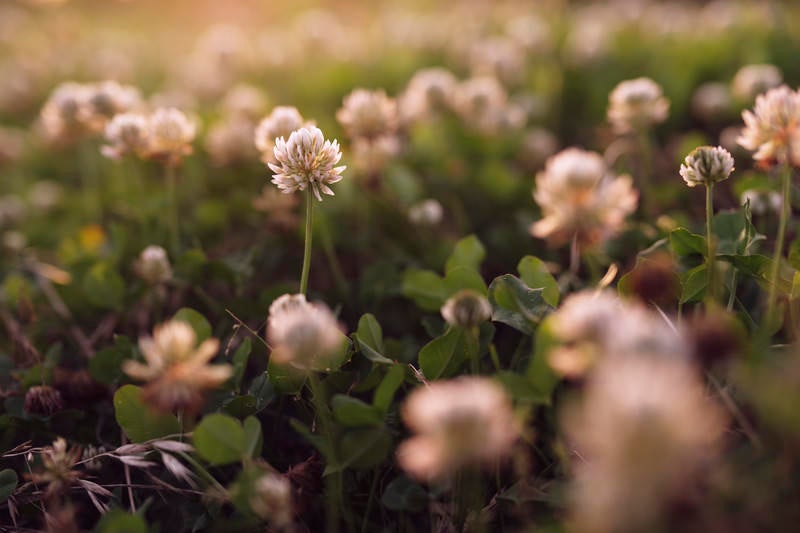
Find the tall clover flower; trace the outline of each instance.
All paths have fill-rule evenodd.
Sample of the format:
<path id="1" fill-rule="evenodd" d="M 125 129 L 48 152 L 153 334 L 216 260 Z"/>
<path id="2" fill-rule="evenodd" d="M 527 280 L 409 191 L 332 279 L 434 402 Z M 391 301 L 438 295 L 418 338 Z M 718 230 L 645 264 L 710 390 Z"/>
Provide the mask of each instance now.
<path id="1" fill-rule="evenodd" d="M 690 188 L 702 183 L 706 188 L 706 221 L 708 289 L 710 297 L 714 297 L 715 288 L 714 283 L 714 262 L 715 254 L 712 228 L 713 206 L 713 188 L 715 184 L 728 178 L 734 168 L 734 160 L 730 153 L 722 147 L 701 146 L 692 151 L 686 158 L 680 168 L 680 174 Z"/>
<path id="2" fill-rule="evenodd" d="M 313 207 L 313 197 L 322 202 L 321 193 L 334 196 L 330 186 L 342 179 L 341 173 L 345 170 L 346 166 L 336 166 L 342 156 L 337 140 L 326 140 L 321 130 L 313 125 L 292 132 L 287 141 L 284 137 L 276 138 L 274 151 L 276 163 L 268 163 L 269 168 L 275 173 L 271 181 L 285 194 L 290 194 L 298 190 L 305 191 L 307 196 L 306 209 L 305 245 L 300 292 L 306 294 L 310 264 L 310 256 L 312 239 Z"/>
<path id="3" fill-rule="evenodd" d="M 782 206 L 774 253 L 767 307 L 767 322 L 771 322 L 774 312 L 776 296 L 776 289 L 785 239 L 786 229 L 791 212 L 791 182 L 792 166 L 800 166 L 800 92 L 793 91 L 784 85 L 757 96 L 753 111 L 746 110 L 741 114 L 746 125 L 737 141 L 744 148 L 755 151 L 753 158 L 762 165 L 769 168 L 777 167 L 781 169 Z"/>

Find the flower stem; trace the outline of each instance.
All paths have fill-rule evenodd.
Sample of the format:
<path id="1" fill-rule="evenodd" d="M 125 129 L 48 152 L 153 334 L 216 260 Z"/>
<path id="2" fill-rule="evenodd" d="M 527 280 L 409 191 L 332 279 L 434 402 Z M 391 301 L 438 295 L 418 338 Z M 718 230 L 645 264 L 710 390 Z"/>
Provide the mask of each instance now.
<path id="1" fill-rule="evenodd" d="M 339 532 L 339 511 L 342 504 L 342 475 L 340 471 L 329 473 L 325 478 L 326 531 L 334 533 Z M 330 416 L 331 414 L 322 395 L 321 386 L 319 379 L 315 372 L 311 371 L 308 376 L 308 383 L 311 390 L 313 403 L 316 414 L 319 418 L 324 436 L 328 443 L 329 453 L 335 453 L 335 445 Z M 325 457 L 326 461 L 330 463 L 332 457 Z"/>
<path id="2" fill-rule="evenodd" d="M 173 258 L 177 257 L 179 245 L 179 220 L 175 169 L 174 165 L 167 163 L 165 166 L 165 174 L 170 205 L 169 210 L 169 221 L 170 241 L 171 251 Z"/>
<path id="3" fill-rule="evenodd" d="M 714 210 L 713 205 L 713 183 L 706 184 L 706 227 L 707 249 L 707 293 L 706 302 L 713 302 L 715 295 L 715 278 L 714 274 L 715 260 L 715 250 L 712 227 L 712 222 Z"/>
<path id="4" fill-rule="evenodd" d="M 304 240 L 305 238 L 304 254 L 300 285 L 300 293 L 305 295 L 307 291 L 308 281 L 310 269 L 311 253 L 313 230 L 313 195 L 311 187 L 307 187 L 306 192 L 306 219 Z"/>
<path id="5" fill-rule="evenodd" d="M 768 297 L 766 318 L 767 324 L 771 324 L 774 318 L 775 307 L 776 303 L 778 278 L 780 273 L 780 262 L 782 258 L 786 231 L 790 215 L 791 207 L 791 168 L 785 163 L 781 176 L 782 206 L 780 215 L 778 231 L 773 258 L 772 270 L 770 277 L 770 286 Z"/>

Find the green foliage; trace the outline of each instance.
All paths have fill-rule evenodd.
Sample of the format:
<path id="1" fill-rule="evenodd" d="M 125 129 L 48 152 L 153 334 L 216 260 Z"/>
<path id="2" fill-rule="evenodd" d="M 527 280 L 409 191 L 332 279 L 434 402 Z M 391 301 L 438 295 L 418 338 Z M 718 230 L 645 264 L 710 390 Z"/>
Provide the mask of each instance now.
<path id="1" fill-rule="evenodd" d="M 520 279 L 509 274 L 505 274 L 494 279 L 489 287 L 489 300 L 493 308 L 492 319 L 506 324 L 528 335 L 533 333 L 536 326 L 551 308 L 544 298 L 544 288 L 533 289 L 528 286 Z"/>
<path id="2" fill-rule="evenodd" d="M 221 465 L 240 461 L 242 457 L 249 454 L 257 446 L 252 442 L 253 434 L 246 435 L 245 430 L 239 421 L 234 418 L 221 414 L 211 414 L 204 417 L 193 431 L 193 442 L 200 456 L 213 465 Z"/>
<path id="3" fill-rule="evenodd" d="M 149 440 L 181 433 L 181 424 L 175 416 L 155 412 L 141 400 L 141 388 L 133 385 L 124 385 L 114 395 L 114 408 L 116 421 L 132 442 L 144 442 Z"/>

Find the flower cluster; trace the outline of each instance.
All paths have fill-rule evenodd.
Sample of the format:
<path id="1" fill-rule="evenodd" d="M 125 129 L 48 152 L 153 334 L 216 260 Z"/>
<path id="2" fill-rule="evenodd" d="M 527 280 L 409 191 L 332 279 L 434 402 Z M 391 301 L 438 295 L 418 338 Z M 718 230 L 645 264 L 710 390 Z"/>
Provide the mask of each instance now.
<path id="1" fill-rule="evenodd" d="M 609 95 L 608 119 L 616 132 L 623 133 L 639 130 L 664 121 L 667 116 L 669 108 L 669 101 L 663 96 L 661 87 L 649 78 L 639 78 L 621 82 Z"/>
<path id="2" fill-rule="evenodd" d="M 738 140 L 739 145 L 754 152 L 753 159 L 767 166 L 778 164 L 800 164 L 800 92 L 794 91 L 784 85 L 757 96 L 753 111 L 745 110 L 742 115 L 745 125 Z"/>
<path id="3" fill-rule="evenodd" d="M 686 182 L 689 187 L 694 187 L 700 184 L 710 185 L 728 178 L 734 169 L 734 160 L 730 153 L 722 147 L 701 146 L 692 151 L 685 159 L 680 168 L 680 174 Z"/>
<path id="4" fill-rule="evenodd" d="M 185 156 L 192 152 L 191 143 L 196 135 L 196 126 L 184 113 L 175 108 L 157 108 L 150 116 L 137 113 L 121 113 L 114 116 L 106 126 L 105 137 L 110 144 L 102 147 L 101 151 L 107 158 L 118 159 L 129 154 L 144 158 L 158 159 L 169 165 L 177 164 Z"/>

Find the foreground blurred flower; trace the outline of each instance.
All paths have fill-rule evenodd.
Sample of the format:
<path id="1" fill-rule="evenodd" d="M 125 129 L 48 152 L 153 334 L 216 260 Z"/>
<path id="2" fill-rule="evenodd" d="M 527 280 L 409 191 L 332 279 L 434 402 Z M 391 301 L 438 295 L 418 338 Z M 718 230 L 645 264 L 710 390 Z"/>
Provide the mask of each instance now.
<path id="1" fill-rule="evenodd" d="M 255 130 L 254 135 L 254 141 L 256 147 L 262 155 L 262 160 L 265 164 L 271 162 L 275 162 L 273 149 L 277 138 L 288 138 L 295 131 L 304 126 L 304 119 L 295 107 L 285 106 L 278 106 L 273 109 L 270 115 L 261 120 Z"/>
<path id="2" fill-rule="evenodd" d="M 759 95 L 773 88 L 777 87 L 782 83 L 783 79 L 782 73 L 776 66 L 769 64 L 752 64 L 741 67 L 735 75 L 731 83 L 731 91 L 735 97 L 744 102 L 750 103 Z"/>
<path id="3" fill-rule="evenodd" d="M 572 496 L 572 520 L 574 529 L 581 532 L 650 531 L 657 529 L 675 497 L 687 497 L 697 475 L 715 459 L 726 424 L 726 418 L 722 410 L 707 397 L 705 389 L 694 368 L 680 359 L 639 353 L 627 356 L 611 356 L 603 360 L 589 379 L 582 401 L 564 416 L 564 428 L 580 460 L 574 463 L 575 475 Z"/>
<path id="4" fill-rule="evenodd" d="M 788 164 L 794 159 L 796 165 L 799 155 L 792 152 L 800 152 L 800 134 L 797 130 L 800 126 L 800 93 L 793 91 L 784 85 L 773 89 L 757 97 L 753 111 L 746 110 L 741 114 L 746 126 L 737 141 L 742 147 L 755 152 L 753 159 L 769 166 L 777 164 Z"/>
<path id="5" fill-rule="evenodd" d="M 394 99 L 387 96 L 384 90 L 376 90 L 356 89 L 344 98 L 342 107 L 336 112 L 336 117 L 350 139 L 362 138 L 371 139 L 382 136 L 391 135 L 396 132 L 398 125 L 398 112 L 397 105 Z"/>
<path id="6" fill-rule="evenodd" d="M 119 159 L 128 154 L 133 154 L 139 157 L 146 157 L 149 152 L 149 142 L 150 138 L 148 128 L 149 124 L 146 116 L 136 113 L 121 113 L 114 116 L 105 127 L 105 136 L 111 145 L 101 146 L 101 153 L 105 156 L 112 159 Z"/>
<path id="7" fill-rule="evenodd" d="M 41 471 L 31 472 L 28 476 L 34 483 L 48 485 L 43 494 L 45 501 L 64 495 L 74 483 L 81 482 L 81 472 L 73 468 L 80 458 L 82 451 L 80 447 L 68 447 L 66 440 L 59 436 L 51 445 L 42 449 L 41 458 L 45 469 Z"/>
<path id="8" fill-rule="evenodd" d="M 254 482 L 251 495 L 248 502 L 253 512 L 263 520 L 268 521 L 276 528 L 282 528 L 289 525 L 293 521 L 292 489 L 290 480 L 282 475 L 274 473 L 265 473 Z"/>
<path id="9" fill-rule="evenodd" d="M 147 363 L 129 360 L 123 364 L 123 371 L 134 379 L 148 381 L 142 391 L 142 399 L 156 410 L 169 413 L 181 411 L 191 414 L 196 413 L 202 405 L 205 392 L 221 385 L 231 376 L 233 371 L 231 365 L 209 365 L 209 361 L 218 353 L 219 341 L 212 338 L 205 340 L 198 347 L 195 331 L 188 323 L 177 320 L 171 320 L 155 327 L 153 337 L 139 338 L 139 349 Z"/>
<path id="10" fill-rule="evenodd" d="M 652 125 L 662 122 L 666 119 L 669 108 L 669 101 L 663 96 L 661 87 L 649 78 L 638 78 L 633 80 L 624 81 L 617 85 L 609 96 L 608 119 L 617 133 L 626 133 L 632 131 L 639 131 Z"/>
<path id="11" fill-rule="evenodd" d="M 40 116 L 43 133 L 48 141 L 55 142 L 73 142 L 86 133 L 86 125 L 83 120 L 83 110 L 89 97 L 89 91 L 85 85 L 73 82 L 66 82 L 56 87 L 51 94 L 41 110 Z"/>
<path id="12" fill-rule="evenodd" d="M 301 370 L 325 369 L 330 365 L 330 360 L 342 346 L 344 338 L 336 318 L 327 306 L 321 303 L 308 303 L 303 294 L 286 294 L 275 300 L 269 310 L 267 330 L 267 339 L 272 347 L 271 359 L 280 364 L 289 364 Z"/>
<path id="13" fill-rule="evenodd" d="M 569 148 L 548 159 L 545 170 L 536 176 L 536 188 L 533 194 L 536 203 L 541 207 L 544 217 L 531 226 L 530 231 L 533 236 L 546 239 L 553 245 L 560 245 L 575 239 L 579 245 L 593 246 L 601 243 L 618 232 L 622 227 L 625 217 L 636 209 L 638 196 L 628 176 L 615 177 L 610 175 L 603 159 L 599 154 L 575 148 Z"/>
<path id="14" fill-rule="evenodd" d="M 342 178 L 341 174 L 346 166 L 336 166 L 342 156 L 338 141 L 325 140 L 322 131 L 313 126 L 292 132 L 287 141 L 283 137 L 277 138 L 274 150 L 276 163 L 268 163 L 269 168 L 275 173 L 272 182 L 283 192 L 288 194 L 299 190 L 304 192 L 309 187 L 318 201 L 322 200 L 321 193 L 333 196 L 334 192 L 330 189 L 329 185 L 339 182 Z"/>
<path id="15" fill-rule="evenodd" d="M 478 292 L 471 289 L 461 289 L 449 298 L 441 308 L 441 314 L 448 324 L 452 326 L 466 328 L 472 328 L 477 327 L 491 318 L 492 308 L 487 298 Z"/>
<path id="16" fill-rule="evenodd" d="M 413 391 L 402 406 L 402 416 L 405 423 L 416 434 L 398 446 L 397 456 L 400 466 L 413 477 L 425 481 L 440 481 L 455 473 L 463 467 L 475 464 L 489 465 L 508 456 L 519 434 L 514 420 L 510 401 L 503 387 L 490 379 L 475 377 L 463 377 L 452 380 L 439 381 Z"/>
<path id="17" fill-rule="evenodd" d="M 734 160 L 730 153 L 722 147 L 701 146 L 695 149 L 687 156 L 680 168 L 680 174 L 686 182 L 689 187 L 694 187 L 700 184 L 707 185 L 713 184 L 728 178 L 733 170 Z"/>
<path id="18" fill-rule="evenodd" d="M 660 355 L 669 356 L 685 351 L 685 344 L 682 338 L 671 329 L 664 320 L 640 304 L 622 299 L 610 291 L 586 290 L 569 295 L 548 320 L 551 331 L 562 344 L 550 350 L 547 356 L 548 363 L 557 374 L 572 379 L 582 379 L 592 367 L 610 354 L 620 356 L 637 354 L 644 350 Z"/>
<path id="19" fill-rule="evenodd" d="M 149 118 L 148 125 L 149 140 L 148 153 L 149 157 L 164 161 L 166 165 L 170 166 L 178 164 L 184 156 L 193 153 L 191 144 L 195 137 L 196 128 L 193 122 L 182 112 L 175 108 L 160 108 L 155 110 Z"/>
<path id="20" fill-rule="evenodd" d="M 157 245 L 150 245 L 143 250 L 134 265 L 134 269 L 137 275 L 150 285 L 156 285 L 170 280 L 172 276 L 172 269 L 165 249 Z"/>

